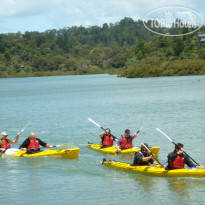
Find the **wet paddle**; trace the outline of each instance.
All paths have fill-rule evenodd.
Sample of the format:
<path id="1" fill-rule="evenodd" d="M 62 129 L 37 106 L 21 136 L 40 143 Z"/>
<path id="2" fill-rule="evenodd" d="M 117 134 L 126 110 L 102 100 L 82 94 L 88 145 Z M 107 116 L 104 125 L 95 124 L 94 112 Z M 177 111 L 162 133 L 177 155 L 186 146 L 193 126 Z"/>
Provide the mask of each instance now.
<path id="1" fill-rule="evenodd" d="M 28 122 L 28 123 L 20 132 L 20 133 L 24 132 L 24 131 L 30 124 L 30 122 Z"/>
<path id="2" fill-rule="evenodd" d="M 176 146 L 179 147 L 177 148 L 181 150 L 181 148 L 168 136 L 162 131 L 158 128 L 155 129 L 162 134 L 171 142 Z M 187 155 L 193 162 L 195 162 L 196 165 L 201 166 L 192 158 L 184 151 L 183 153 Z"/>
<path id="3" fill-rule="evenodd" d="M 98 127 L 105 131 L 106 129 L 101 126 L 93 120 L 89 118 L 87 119 Z M 116 138 L 113 134 L 110 133 L 112 136 Z"/>
<path id="4" fill-rule="evenodd" d="M 147 150 L 153 157 L 154 155 L 148 147 L 142 142 L 141 143 Z M 162 167 L 163 165 L 157 160 L 159 159 L 154 158 Z"/>
<path id="5" fill-rule="evenodd" d="M 72 144 L 68 143 L 64 143 L 66 144 L 61 144 L 53 146 L 54 147 L 65 147 L 72 146 Z"/>
<path id="6" fill-rule="evenodd" d="M 146 125 L 147 127 L 147 125 L 150 121 L 152 119 L 150 119 L 136 132 L 139 133 Z"/>

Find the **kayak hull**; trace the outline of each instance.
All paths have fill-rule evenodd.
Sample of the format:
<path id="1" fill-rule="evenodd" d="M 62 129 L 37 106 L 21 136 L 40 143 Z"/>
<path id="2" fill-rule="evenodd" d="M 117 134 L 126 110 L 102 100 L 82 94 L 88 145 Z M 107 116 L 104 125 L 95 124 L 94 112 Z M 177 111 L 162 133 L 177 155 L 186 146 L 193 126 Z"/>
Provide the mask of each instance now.
<path id="1" fill-rule="evenodd" d="M 35 153 L 32 154 L 28 153 L 26 152 L 28 151 L 23 151 L 23 150 L 18 152 L 14 154 L 8 155 L 6 156 L 15 157 L 32 157 L 49 156 L 56 156 L 68 158 L 78 158 L 79 154 L 79 149 L 81 148 L 72 148 L 70 149 L 61 149 L 55 150 L 49 149 L 45 150 Z"/>
<path id="2" fill-rule="evenodd" d="M 101 148 L 102 145 L 100 144 L 96 144 L 88 143 L 88 147 L 90 147 L 90 148 L 95 150 L 98 151 L 110 154 L 125 154 L 134 153 L 140 150 L 140 148 L 135 148 L 125 149 L 123 150 L 119 153 L 117 153 L 117 149 L 113 147 Z M 150 147 L 151 152 L 157 157 L 158 157 L 160 147 Z"/>
<path id="3" fill-rule="evenodd" d="M 132 166 L 128 163 L 112 161 L 106 161 L 104 158 L 103 163 L 104 165 L 108 167 L 112 167 L 113 168 L 130 172 L 139 173 L 147 175 L 151 175 L 161 177 L 191 177 L 204 178 L 205 176 L 205 169 L 197 169 L 191 170 L 183 169 L 165 170 L 165 168 L 158 165 L 156 167 L 146 166 Z"/>

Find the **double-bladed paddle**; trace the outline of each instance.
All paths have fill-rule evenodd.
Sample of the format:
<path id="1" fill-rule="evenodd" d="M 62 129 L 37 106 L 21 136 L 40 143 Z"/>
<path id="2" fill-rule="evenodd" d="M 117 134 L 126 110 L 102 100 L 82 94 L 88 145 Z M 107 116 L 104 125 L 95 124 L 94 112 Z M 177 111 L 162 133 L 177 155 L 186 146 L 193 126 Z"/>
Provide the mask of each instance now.
<path id="1" fill-rule="evenodd" d="M 158 128 L 155 129 L 162 134 L 171 142 L 176 146 L 179 147 L 177 148 L 181 150 L 181 148 L 168 136 L 162 131 Z M 193 162 L 195 162 L 196 165 L 201 166 L 192 158 L 184 151 L 182 152 L 187 155 Z"/>

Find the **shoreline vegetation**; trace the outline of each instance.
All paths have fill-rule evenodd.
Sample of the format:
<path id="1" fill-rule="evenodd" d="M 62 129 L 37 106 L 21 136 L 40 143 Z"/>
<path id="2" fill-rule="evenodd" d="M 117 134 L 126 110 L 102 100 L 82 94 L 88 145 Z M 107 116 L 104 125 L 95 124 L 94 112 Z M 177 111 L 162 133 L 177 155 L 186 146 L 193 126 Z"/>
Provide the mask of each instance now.
<path id="1" fill-rule="evenodd" d="M 105 73 L 112 74 L 116 74 L 120 77 L 135 78 L 149 77 L 172 76 L 199 75 L 205 75 L 205 37 L 199 39 L 199 34 L 205 34 L 205 25 L 196 32 L 191 34 L 177 37 L 170 37 L 157 35 L 147 30 L 144 26 L 141 20 L 136 21 L 127 17 L 114 24 L 109 24 L 105 23 L 101 26 L 93 26 L 86 28 L 81 26 L 68 28 L 48 30 L 44 32 L 37 32 L 37 31 L 21 33 L 14 33 L 0 34 L 0 78 L 17 77 L 52 76 L 63 75 L 72 75 L 101 74 Z M 188 32 L 187 28 L 183 28 L 177 32 L 183 34 Z M 173 28 L 170 28 L 167 32 L 171 34 Z"/>

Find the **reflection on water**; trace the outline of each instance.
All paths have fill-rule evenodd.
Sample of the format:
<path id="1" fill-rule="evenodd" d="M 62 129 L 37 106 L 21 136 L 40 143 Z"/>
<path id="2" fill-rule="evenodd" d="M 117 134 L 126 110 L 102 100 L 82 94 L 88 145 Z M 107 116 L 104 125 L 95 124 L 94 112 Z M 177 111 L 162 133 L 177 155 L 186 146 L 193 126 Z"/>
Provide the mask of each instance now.
<path id="1" fill-rule="evenodd" d="M 168 178 L 168 186 L 169 190 L 176 193 L 179 197 L 186 198 L 190 193 L 190 192 L 198 190 L 198 191 L 202 190 L 205 191 L 205 181 L 202 177 L 202 179 L 192 178 Z"/>

